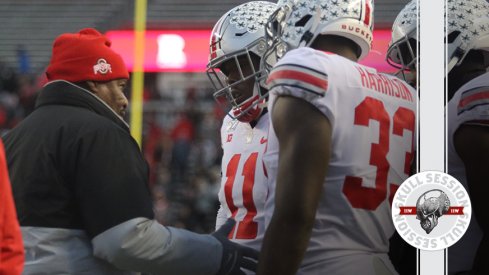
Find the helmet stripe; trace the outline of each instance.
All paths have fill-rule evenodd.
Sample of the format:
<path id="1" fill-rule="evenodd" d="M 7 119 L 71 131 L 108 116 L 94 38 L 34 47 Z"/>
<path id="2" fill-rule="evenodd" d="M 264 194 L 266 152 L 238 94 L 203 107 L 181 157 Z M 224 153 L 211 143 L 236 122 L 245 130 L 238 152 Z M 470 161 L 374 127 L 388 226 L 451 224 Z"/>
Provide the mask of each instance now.
<path id="1" fill-rule="evenodd" d="M 211 56 L 211 60 L 216 58 L 217 56 L 217 52 L 216 54 L 217 48 L 216 44 L 217 33 L 213 33 L 211 39 L 211 54 L 210 52 Z"/>
<path id="2" fill-rule="evenodd" d="M 368 27 L 370 24 L 371 16 L 370 18 L 371 11 L 370 0 L 366 0 L 365 3 L 365 11 L 364 22 Z"/>

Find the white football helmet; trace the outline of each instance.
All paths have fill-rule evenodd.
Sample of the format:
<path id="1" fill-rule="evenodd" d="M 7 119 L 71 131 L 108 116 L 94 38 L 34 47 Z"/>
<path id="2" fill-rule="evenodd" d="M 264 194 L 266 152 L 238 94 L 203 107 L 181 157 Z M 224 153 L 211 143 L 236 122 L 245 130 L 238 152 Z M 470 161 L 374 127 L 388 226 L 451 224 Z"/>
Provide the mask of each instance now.
<path id="1" fill-rule="evenodd" d="M 484 0 L 447 0 L 447 29 L 446 33 L 447 37 L 447 69 L 449 73 L 452 68 L 462 63 L 465 57 L 470 50 L 478 50 L 489 51 L 489 4 Z"/>
<path id="2" fill-rule="evenodd" d="M 360 60 L 367 56 L 371 48 L 373 36 L 373 17 L 374 5 L 372 0 L 284 0 L 278 2 L 277 10 L 273 13 L 266 26 L 268 49 L 263 61 L 268 62 L 262 65 L 269 71 L 273 65 L 273 61 L 278 60 L 289 50 L 310 45 L 318 35 L 335 35 L 344 37 L 350 39 L 359 47 L 358 56 Z"/>
<path id="3" fill-rule="evenodd" d="M 412 0 L 400 11 L 393 24 L 391 34 L 391 40 L 389 43 L 386 59 L 389 64 L 399 70 L 395 75 L 401 75 L 407 81 L 405 72 L 415 70 L 417 65 L 417 43 L 418 39 L 417 24 L 418 13 L 417 0 Z"/>
<path id="4" fill-rule="evenodd" d="M 252 62 L 251 55 L 253 54 L 261 59 L 266 49 L 265 30 L 265 26 L 269 16 L 277 8 L 275 3 L 260 1 L 253 1 L 242 4 L 232 9 L 222 16 L 215 25 L 211 33 L 209 62 L 207 66 L 207 74 L 216 89 L 214 96 L 219 103 L 227 102 L 231 104 L 232 109 L 229 115 L 243 122 L 249 122 L 255 119 L 261 114 L 262 110 L 266 105 L 265 99 L 259 95 L 261 88 L 264 84 L 264 79 L 260 70 L 255 70 Z M 232 88 L 242 82 L 250 79 L 254 78 L 256 83 L 252 96 L 240 103 L 237 102 L 232 93 Z M 220 67 L 223 63 L 230 60 L 234 60 L 241 74 L 241 79 L 229 85 L 226 81 L 226 76 L 221 72 Z M 253 73 L 249 75 L 243 75 L 242 64 L 239 64 L 238 57 L 242 56 L 245 56 L 249 66 L 253 69 Z"/>

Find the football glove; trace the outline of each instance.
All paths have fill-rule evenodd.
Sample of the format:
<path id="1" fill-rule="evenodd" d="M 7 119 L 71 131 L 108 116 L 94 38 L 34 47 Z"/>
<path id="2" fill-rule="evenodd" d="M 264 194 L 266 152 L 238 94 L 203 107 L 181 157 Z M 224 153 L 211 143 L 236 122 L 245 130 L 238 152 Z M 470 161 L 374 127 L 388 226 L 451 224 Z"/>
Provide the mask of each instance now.
<path id="1" fill-rule="evenodd" d="M 245 275 L 245 272 L 241 268 L 256 272 L 258 258 L 259 252 L 249 247 L 243 246 L 233 242 L 228 239 L 228 236 L 236 223 L 234 219 L 229 218 L 218 230 L 211 234 L 214 237 L 222 244 L 223 251 L 220 269 L 215 275 Z"/>

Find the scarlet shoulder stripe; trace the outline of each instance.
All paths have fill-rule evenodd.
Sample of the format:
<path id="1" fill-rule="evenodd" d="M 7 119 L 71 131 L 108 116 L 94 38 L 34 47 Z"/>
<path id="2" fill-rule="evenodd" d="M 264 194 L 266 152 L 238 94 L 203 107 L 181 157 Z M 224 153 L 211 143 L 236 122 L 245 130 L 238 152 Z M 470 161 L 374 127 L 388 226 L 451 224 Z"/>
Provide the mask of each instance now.
<path id="1" fill-rule="evenodd" d="M 315 93 L 319 95 L 324 95 L 328 87 L 328 80 L 326 74 L 310 68 L 298 65 L 292 64 L 285 64 L 277 67 L 273 69 L 269 76 L 267 80 L 267 84 L 271 88 L 278 86 L 287 86 L 300 87 L 305 90 Z"/>
<path id="2" fill-rule="evenodd" d="M 482 92 L 468 96 L 462 99 L 459 103 L 459 107 L 464 107 L 473 102 L 476 101 L 483 99 L 488 99 L 489 97 L 489 91 L 485 91 L 483 92 Z"/>
<path id="3" fill-rule="evenodd" d="M 457 107 L 457 113 L 460 114 L 464 112 L 472 109 L 478 106 L 487 105 L 489 104 L 489 87 L 479 87 L 464 92 L 461 97 L 459 103 Z"/>
<path id="4" fill-rule="evenodd" d="M 323 89 L 327 89 L 327 81 L 324 79 L 318 78 L 309 74 L 306 73 L 293 70 L 280 70 L 272 73 L 269 78 L 268 81 L 273 81 L 279 79 L 292 79 L 308 83 L 319 87 Z"/>
<path id="5" fill-rule="evenodd" d="M 275 69 L 273 70 L 277 70 L 284 67 L 289 67 L 296 68 L 296 70 L 308 71 L 309 72 L 315 75 L 317 74 L 319 76 L 327 76 L 327 74 L 325 72 L 317 70 L 308 66 L 301 65 L 296 63 L 283 63 L 285 64 L 281 64 L 273 68 Z M 336 54 L 332 53 L 330 53 L 334 55 Z"/>

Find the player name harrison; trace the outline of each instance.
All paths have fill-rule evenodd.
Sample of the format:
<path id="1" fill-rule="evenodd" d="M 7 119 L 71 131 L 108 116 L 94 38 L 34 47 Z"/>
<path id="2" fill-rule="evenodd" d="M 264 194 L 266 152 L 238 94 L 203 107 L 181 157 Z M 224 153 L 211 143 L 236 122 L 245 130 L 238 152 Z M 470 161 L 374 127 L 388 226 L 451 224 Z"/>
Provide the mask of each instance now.
<path id="1" fill-rule="evenodd" d="M 413 102 L 413 97 L 410 91 L 406 85 L 400 80 L 395 78 L 389 78 L 383 74 L 373 73 L 361 68 L 356 66 L 361 78 L 362 84 L 366 88 L 374 90 L 380 93 L 395 97 L 400 98 L 407 101 Z"/>

